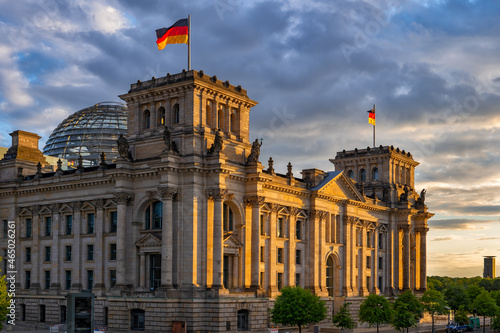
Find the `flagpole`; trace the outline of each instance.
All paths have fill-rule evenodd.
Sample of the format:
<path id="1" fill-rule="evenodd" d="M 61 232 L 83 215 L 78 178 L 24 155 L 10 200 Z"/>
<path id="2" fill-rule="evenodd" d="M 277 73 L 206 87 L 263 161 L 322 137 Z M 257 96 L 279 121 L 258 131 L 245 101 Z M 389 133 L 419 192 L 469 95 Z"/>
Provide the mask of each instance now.
<path id="1" fill-rule="evenodd" d="M 188 71 L 192 70 L 191 69 L 191 15 L 188 15 Z"/>
<path id="2" fill-rule="evenodd" d="M 376 133 L 375 135 L 376 131 L 376 120 L 375 123 L 373 126 L 373 146 L 375 149 L 376 145 L 376 140 L 375 142 L 376 135 L 375 137 Z M 375 103 L 373 106 L 373 111 L 375 114 Z"/>

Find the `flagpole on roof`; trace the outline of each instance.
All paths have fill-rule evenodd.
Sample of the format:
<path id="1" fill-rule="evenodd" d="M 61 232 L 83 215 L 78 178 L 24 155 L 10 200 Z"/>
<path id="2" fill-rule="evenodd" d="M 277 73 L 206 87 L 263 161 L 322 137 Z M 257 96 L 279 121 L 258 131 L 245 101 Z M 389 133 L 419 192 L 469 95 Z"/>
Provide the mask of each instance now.
<path id="1" fill-rule="evenodd" d="M 375 149 L 376 145 L 376 121 L 373 125 L 373 146 Z M 373 106 L 373 113 L 375 113 L 375 103 Z"/>
<path id="2" fill-rule="evenodd" d="M 192 16 L 188 15 L 188 71 L 192 70 L 191 69 L 191 17 Z"/>

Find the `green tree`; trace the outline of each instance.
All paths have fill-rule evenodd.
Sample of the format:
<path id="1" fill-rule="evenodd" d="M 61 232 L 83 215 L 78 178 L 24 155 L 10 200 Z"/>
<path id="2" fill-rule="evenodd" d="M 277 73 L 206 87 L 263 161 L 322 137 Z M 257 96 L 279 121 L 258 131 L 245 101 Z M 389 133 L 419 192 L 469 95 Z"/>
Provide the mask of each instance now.
<path id="1" fill-rule="evenodd" d="M 384 323 L 390 322 L 392 318 L 392 310 L 391 306 L 389 302 L 385 297 L 374 294 L 370 294 L 363 302 L 360 307 L 359 316 L 360 321 L 368 323 L 370 327 L 376 325 L 377 329 L 377 333 L 379 332 L 379 324 Z"/>
<path id="2" fill-rule="evenodd" d="M 427 290 L 422 297 L 421 300 L 425 310 L 431 314 L 432 320 L 432 332 L 434 332 L 434 314 L 443 314 L 446 310 L 446 303 L 442 294 L 442 293 L 436 290 Z"/>
<path id="3" fill-rule="evenodd" d="M 276 299 L 274 307 L 271 311 L 271 319 L 274 323 L 294 326 L 298 326 L 300 333 L 303 325 L 314 323 L 324 320 L 326 317 L 326 308 L 325 304 L 321 299 L 310 292 L 299 287 L 285 287 L 281 290 L 281 294 Z"/>
<path id="4" fill-rule="evenodd" d="M 349 310 L 348 307 L 351 303 L 347 302 L 342 305 L 337 313 L 332 317 L 332 321 L 335 327 L 340 327 L 342 332 L 345 328 L 350 329 L 354 328 L 354 322 L 352 318 Z"/>
<path id="5" fill-rule="evenodd" d="M 403 328 L 407 328 L 414 326 L 416 326 L 418 322 L 423 315 L 424 309 L 422 304 L 415 296 L 411 291 L 412 290 L 407 290 L 402 294 L 394 301 L 393 308 L 396 314 L 393 320 L 393 327 L 399 330 Z M 406 319 L 402 318 L 402 314 L 408 317 L 410 317 Z"/>
<path id="6" fill-rule="evenodd" d="M 498 310 L 495 315 L 491 323 L 491 329 L 495 332 L 500 332 L 500 310 Z"/>
<path id="7" fill-rule="evenodd" d="M 475 300 L 478 295 L 482 293 L 481 292 L 485 291 L 485 288 L 481 287 L 478 285 L 469 285 L 466 290 L 470 300 L 472 301 Z"/>
<path id="8" fill-rule="evenodd" d="M 495 290 L 491 292 L 490 291 L 490 295 L 496 300 L 497 307 L 498 305 L 500 308 L 500 292 L 499 290 Z"/>
<path id="9" fill-rule="evenodd" d="M 394 315 L 391 324 L 397 331 L 404 332 L 404 328 L 408 329 L 410 327 L 416 326 L 418 322 L 415 318 L 410 310 L 408 305 L 405 303 L 394 304 Z"/>
<path id="10" fill-rule="evenodd" d="M 11 299 L 7 290 L 7 285 L 6 276 L 4 275 L 0 277 L 0 329 L 1 331 L 3 327 L 3 323 L 7 318 L 7 314 L 9 310 L 7 307 L 11 305 L 10 301 Z M 0 256 L 0 262 L 2 258 Z"/>
<path id="11" fill-rule="evenodd" d="M 463 305 L 456 311 L 454 318 L 454 321 L 459 324 L 462 325 L 467 324 L 469 321 L 468 315 L 467 311 Z"/>
<path id="12" fill-rule="evenodd" d="M 451 284 L 453 285 L 448 286 L 444 293 L 445 300 L 450 308 L 454 311 L 458 310 L 462 304 L 467 310 L 471 309 L 471 302 L 467 292 L 464 286 L 455 284 Z"/>
<path id="13" fill-rule="evenodd" d="M 485 330 L 485 317 L 491 317 L 495 316 L 496 312 L 498 311 L 498 307 L 495 300 L 486 290 L 476 297 L 473 303 L 473 306 L 476 311 L 478 315 L 483 316 L 483 333 Z"/>

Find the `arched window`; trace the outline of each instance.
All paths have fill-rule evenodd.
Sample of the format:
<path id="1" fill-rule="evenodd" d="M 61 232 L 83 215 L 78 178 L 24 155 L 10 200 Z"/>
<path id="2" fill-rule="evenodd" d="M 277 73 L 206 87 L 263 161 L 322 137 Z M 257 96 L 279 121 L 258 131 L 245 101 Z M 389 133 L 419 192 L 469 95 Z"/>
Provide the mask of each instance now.
<path id="1" fill-rule="evenodd" d="M 131 330 L 138 330 L 143 331 L 145 328 L 145 311 L 140 309 L 132 309 L 131 312 Z"/>
<path id="2" fill-rule="evenodd" d="M 212 124 L 212 111 L 211 102 L 209 101 L 207 101 L 206 110 L 206 122 L 208 126 L 211 126 Z"/>
<path id="3" fill-rule="evenodd" d="M 333 297 L 334 295 L 334 261 L 332 256 L 330 255 L 327 260 L 326 275 L 326 287 L 328 292 L 328 296 Z"/>
<path id="4" fill-rule="evenodd" d="M 149 129 L 150 127 L 150 121 L 151 115 L 149 110 L 145 110 L 144 113 L 144 127 L 145 129 Z"/>
<path id="5" fill-rule="evenodd" d="M 233 211 L 231 207 L 225 203 L 223 205 L 223 226 L 224 232 L 234 231 L 234 216 Z"/>
<path id="6" fill-rule="evenodd" d="M 165 124 L 165 109 L 164 107 L 160 107 L 158 110 L 158 123 L 160 126 L 164 126 Z"/>
<path id="7" fill-rule="evenodd" d="M 155 201 L 148 205 L 145 211 L 145 229 L 161 229 L 162 227 L 162 217 L 163 207 L 162 202 L 159 201 Z"/>
<path id="8" fill-rule="evenodd" d="M 180 108 L 178 103 L 175 103 L 173 107 L 174 124 L 175 123 L 180 123 Z"/>
<path id="9" fill-rule="evenodd" d="M 248 324 L 249 320 L 249 311 L 244 309 L 240 310 L 238 310 L 237 315 L 237 330 L 240 331 L 247 331 L 249 328 Z"/>
<path id="10" fill-rule="evenodd" d="M 223 130 L 224 130 L 224 112 L 221 108 L 218 112 L 218 124 L 217 122 L 218 129 Z"/>
<path id="11" fill-rule="evenodd" d="M 231 128 L 231 132 L 236 135 L 237 129 L 236 115 L 233 113 L 232 112 L 230 119 L 231 123 L 230 128 Z"/>
<path id="12" fill-rule="evenodd" d="M 353 170 L 349 170 L 347 173 L 348 177 L 352 179 L 353 177 Z"/>
<path id="13" fill-rule="evenodd" d="M 361 169 L 359 173 L 359 181 L 364 182 L 366 182 L 366 171 L 365 169 Z"/>
<path id="14" fill-rule="evenodd" d="M 372 179 L 373 181 L 377 181 L 379 178 L 379 173 L 378 168 L 374 167 L 376 168 L 373 168 L 372 173 Z"/>

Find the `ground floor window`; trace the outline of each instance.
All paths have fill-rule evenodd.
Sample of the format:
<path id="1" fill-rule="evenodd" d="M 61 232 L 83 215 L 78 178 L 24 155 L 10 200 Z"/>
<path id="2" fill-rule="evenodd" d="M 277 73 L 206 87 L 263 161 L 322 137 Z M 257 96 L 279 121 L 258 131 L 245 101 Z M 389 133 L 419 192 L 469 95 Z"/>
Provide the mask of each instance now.
<path id="1" fill-rule="evenodd" d="M 45 305 L 40 305 L 40 316 L 39 321 L 41 322 L 45 322 L 46 313 L 45 312 Z"/>
<path id="2" fill-rule="evenodd" d="M 60 308 L 60 319 L 61 323 L 65 323 L 66 321 L 66 317 L 67 311 L 66 306 L 62 305 Z"/>
<path id="3" fill-rule="evenodd" d="M 20 318 L 21 316 L 20 320 L 22 321 L 25 321 L 26 319 L 26 306 L 25 304 L 21 304 L 20 307 Z"/>
<path id="4" fill-rule="evenodd" d="M 249 315 L 249 311 L 247 310 L 239 310 L 237 313 L 237 330 L 240 331 L 247 331 L 248 329 Z"/>
<path id="5" fill-rule="evenodd" d="M 140 309 L 134 309 L 132 310 L 131 311 L 131 329 L 134 330 L 139 330 L 143 331 L 145 328 L 145 311 Z"/>

